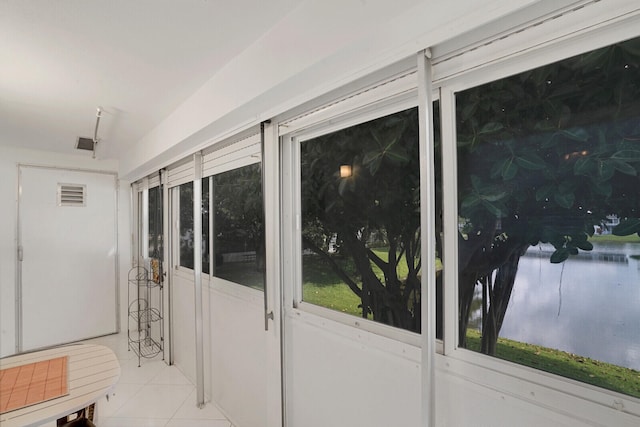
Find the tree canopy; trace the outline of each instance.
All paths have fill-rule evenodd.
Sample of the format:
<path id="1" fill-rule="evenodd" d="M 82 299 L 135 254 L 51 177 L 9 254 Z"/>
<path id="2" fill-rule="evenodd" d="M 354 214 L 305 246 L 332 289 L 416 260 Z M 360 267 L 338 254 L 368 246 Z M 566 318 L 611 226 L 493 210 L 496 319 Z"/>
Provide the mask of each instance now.
<path id="1" fill-rule="evenodd" d="M 639 208 L 640 132 L 640 40 L 631 40 L 538 68 L 465 91 L 457 95 L 458 177 L 460 228 L 459 249 L 460 341 L 463 345 L 473 290 L 478 283 L 487 287 L 488 300 L 483 327 L 483 351 L 492 353 L 511 293 L 519 259 L 529 246 L 547 242 L 555 248 L 549 262 L 560 263 L 581 251 L 590 251 L 593 247 L 588 239 L 611 213 L 624 219 L 612 232 L 623 235 L 640 232 Z"/>
<path id="2" fill-rule="evenodd" d="M 363 317 L 372 316 L 374 320 L 412 330 L 419 330 L 420 248 L 419 225 L 419 171 L 417 151 L 417 109 L 411 109 L 301 143 L 303 240 L 305 247 L 320 255 L 361 300 Z M 337 258 L 346 256 L 354 263 L 356 274 L 351 274 L 342 266 Z M 350 166 L 351 176 L 340 177 L 340 166 Z M 385 247 L 386 260 L 371 249 L 375 246 Z M 336 256 L 329 254 L 329 242 L 335 239 Z M 382 273 L 382 278 L 374 271 L 374 264 Z M 400 274 L 398 265 L 402 263 L 405 274 Z"/>

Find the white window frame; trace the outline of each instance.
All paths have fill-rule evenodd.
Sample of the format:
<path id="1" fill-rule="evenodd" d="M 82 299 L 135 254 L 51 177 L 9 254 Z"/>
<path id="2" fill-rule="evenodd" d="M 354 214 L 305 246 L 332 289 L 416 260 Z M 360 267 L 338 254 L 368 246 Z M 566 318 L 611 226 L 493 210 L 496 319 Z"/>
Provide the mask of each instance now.
<path id="1" fill-rule="evenodd" d="M 283 268 L 284 282 L 293 284 L 284 288 L 285 310 L 323 328 L 327 327 L 325 319 L 369 332 L 420 348 L 421 342 L 421 334 L 348 314 L 302 301 L 302 248 L 300 222 L 301 209 L 300 154 L 300 144 L 313 138 L 363 123 L 408 109 L 418 107 L 417 76 L 416 71 L 409 71 L 401 76 L 392 78 L 374 87 L 375 94 L 365 90 L 362 99 L 346 95 L 344 105 L 339 101 L 324 108 L 321 107 L 307 114 L 300 114 L 301 120 L 281 123 L 279 127 L 282 151 L 283 180 L 282 227 L 283 236 L 284 264 Z"/>
<path id="2" fill-rule="evenodd" d="M 180 217 L 179 186 L 194 181 L 194 167 L 202 167 L 202 178 L 207 180 L 210 186 L 212 176 L 256 163 L 261 163 L 260 135 L 256 131 L 259 127 L 253 127 L 232 137 L 213 143 L 203 150 L 202 165 L 195 165 L 192 156 L 187 156 L 168 167 L 164 175 L 166 194 L 167 198 L 172 198 L 171 202 L 164 200 L 169 204 L 174 224 L 167 224 L 165 230 L 179 235 Z M 230 294 L 255 298 L 258 291 L 262 300 L 262 292 L 248 287 L 221 279 L 209 274 L 202 272 L 202 280 L 206 286 L 219 288 Z M 194 273 L 193 269 L 180 265 L 180 242 L 166 249 L 171 255 L 174 274 L 186 280 L 191 280 Z M 143 204 L 148 204 L 148 189 L 160 185 L 158 174 L 152 174 L 132 185 L 132 193 L 143 193 Z M 136 223 L 136 227 L 140 227 L 133 240 L 135 251 L 143 251 L 144 235 L 148 227 L 147 223 L 141 224 Z M 138 205 L 136 197 L 133 206 L 134 216 L 139 215 L 138 210 L 146 208 Z M 141 213 L 148 223 L 148 205 L 146 213 Z M 214 247 L 211 234 L 209 240 L 210 248 Z M 213 207 L 211 198 L 208 205 L 211 213 Z M 213 219 L 210 214 L 209 223 L 210 228 Z M 234 289 L 241 286 L 241 290 Z"/>
<path id="3" fill-rule="evenodd" d="M 171 249 L 172 257 L 172 261 L 174 265 L 175 274 L 186 279 L 191 280 L 193 279 L 193 269 L 181 265 L 180 254 L 180 209 L 180 186 L 194 181 L 192 180 L 181 183 L 183 184 L 174 186 L 169 189 L 169 192 L 173 198 L 173 201 L 171 206 L 173 210 L 173 224 L 175 235 L 178 241 L 174 243 L 173 247 Z"/>
<path id="4" fill-rule="evenodd" d="M 437 357 L 437 368 L 462 377 L 470 381 L 489 385 L 500 392 L 525 400 L 534 400 L 538 404 L 563 413 L 581 414 L 584 420 L 607 425 L 606 411 L 599 411 L 598 406 L 622 410 L 635 416 L 640 416 L 640 399 L 560 376 L 458 347 L 458 249 L 457 245 L 458 225 L 455 93 L 622 41 L 640 36 L 640 8 L 622 1 L 619 9 L 611 9 L 611 2 L 602 1 L 559 19 L 567 21 L 562 25 L 555 24 L 548 28 L 543 24 L 469 52 L 467 56 L 462 56 L 437 63 L 434 68 L 434 88 L 440 89 L 443 169 L 444 251 L 444 357 Z"/>
<path id="5" fill-rule="evenodd" d="M 203 178 L 207 178 L 211 191 L 212 178 L 219 174 L 262 162 L 259 127 L 250 128 L 239 134 L 221 141 L 204 150 L 203 161 Z M 264 292 L 244 285 L 217 277 L 211 272 L 207 274 L 203 272 L 203 278 L 209 288 L 250 301 L 257 301 L 262 302 L 264 298 Z M 214 202 L 210 192 L 209 205 L 209 230 L 212 229 L 214 218 L 212 214 L 214 210 Z M 214 242 L 213 235 L 209 232 L 210 258 L 210 266 L 212 264 L 214 253 Z"/>

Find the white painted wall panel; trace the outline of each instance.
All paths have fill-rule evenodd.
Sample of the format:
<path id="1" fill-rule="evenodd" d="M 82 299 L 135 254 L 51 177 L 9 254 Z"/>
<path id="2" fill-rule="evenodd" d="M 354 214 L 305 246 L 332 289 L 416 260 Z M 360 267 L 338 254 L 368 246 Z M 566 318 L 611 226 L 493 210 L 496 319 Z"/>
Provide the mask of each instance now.
<path id="1" fill-rule="evenodd" d="M 498 393 L 483 386 L 466 381 L 458 377 L 437 372 L 436 379 L 436 421 L 438 425 L 447 426 L 502 427 L 512 427 L 516 425 L 520 427 L 536 426 L 555 427 L 578 427 L 577 420 L 564 416 L 540 410 L 531 405 L 507 395 Z"/>
<path id="2" fill-rule="evenodd" d="M 635 416 L 624 411 L 615 408 L 615 399 L 611 399 L 611 405 L 599 405 L 553 388 L 542 386 L 528 380 L 518 380 L 502 372 L 438 355 L 436 359 L 436 422 L 437 426 L 512 427 L 578 427 L 582 426 L 619 427 L 630 427 L 639 425 L 639 419 Z M 618 399 L 620 409 L 626 405 L 631 406 L 628 398 Z"/>
<path id="3" fill-rule="evenodd" d="M 288 425 L 311 427 L 342 427 L 365 426 L 369 427 L 420 426 L 420 368 L 417 349 L 346 325 L 337 325 L 327 320 L 315 325 L 300 319 L 294 314 L 287 318 L 285 327 L 287 352 L 285 357 L 287 390 L 286 407 L 288 414 Z M 382 342 L 386 343 L 392 351 L 381 349 Z M 323 327 L 330 324 L 331 330 Z"/>
<path id="4" fill-rule="evenodd" d="M 286 319 L 286 372 L 288 425 L 311 427 L 420 425 L 419 349 L 335 322 L 318 319 L 312 314 L 294 312 Z M 438 355 L 436 361 L 436 425 L 446 427 L 557 427 L 602 426 L 630 427 L 638 425 L 639 418 L 625 411 L 633 410 L 632 398 L 611 399 L 610 404 L 599 404 L 546 385 L 537 384 L 533 379 L 518 379 L 498 369 L 494 369 Z"/>
<path id="5" fill-rule="evenodd" d="M 204 365 L 205 389 L 207 400 L 211 399 L 221 408 L 227 417 L 240 427 L 264 427 L 267 414 L 266 334 L 264 329 L 262 293 L 242 286 L 214 279 L 216 283 L 210 286 L 203 279 Z M 173 339 L 174 363 L 193 383 L 196 379 L 195 356 L 195 339 L 194 290 L 193 281 L 183 273 L 174 275 L 172 298 Z"/>
<path id="6" fill-rule="evenodd" d="M 267 418 L 267 335 L 264 330 L 263 293 L 258 291 L 227 282 L 222 284 L 216 283 L 209 291 L 211 295 L 211 367 L 213 371 L 213 399 L 236 427 L 265 427 Z"/>
<path id="7" fill-rule="evenodd" d="M 193 278 L 189 278 L 187 273 L 174 274 L 172 278 L 171 299 L 171 323 L 173 362 L 180 370 L 192 383 L 196 384 L 195 351 L 195 316 L 194 312 L 195 302 L 195 294 Z"/>

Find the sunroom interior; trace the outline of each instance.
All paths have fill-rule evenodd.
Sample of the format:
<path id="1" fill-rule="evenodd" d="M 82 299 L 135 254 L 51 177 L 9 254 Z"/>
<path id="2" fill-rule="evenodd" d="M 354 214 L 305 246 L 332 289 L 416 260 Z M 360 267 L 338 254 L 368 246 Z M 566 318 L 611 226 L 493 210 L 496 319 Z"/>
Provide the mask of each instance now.
<path id="1" fill-rule="evenodd" d="M 120 337 L 142 366 L 160 359 L 194 384 L 197 408 L 213 403 L 234 427 L 421 426 L 638 426 L 640 419 L 640 8 L 634 0 L 348 1 L 296 0 L 221 2 L 191 1 L 63 2 L 6 2 L 0 5 L 0 52 L 0 197 L 4 197 L 0 227 L 0 358 L 99 337 Z"/>

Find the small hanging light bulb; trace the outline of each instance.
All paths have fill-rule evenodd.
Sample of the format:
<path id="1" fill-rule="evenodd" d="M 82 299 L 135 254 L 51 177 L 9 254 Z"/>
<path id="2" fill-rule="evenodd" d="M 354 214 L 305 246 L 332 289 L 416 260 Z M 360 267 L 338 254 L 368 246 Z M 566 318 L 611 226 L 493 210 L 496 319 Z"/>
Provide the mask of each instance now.
<path id="1" fill-rule="evenodd" d="M 343 178 L 347 178 L 352 176 L 352 166 L 350 165 L 341 165 L 340 168 L 340 177 Z"/>

